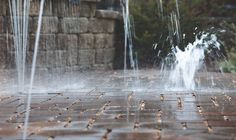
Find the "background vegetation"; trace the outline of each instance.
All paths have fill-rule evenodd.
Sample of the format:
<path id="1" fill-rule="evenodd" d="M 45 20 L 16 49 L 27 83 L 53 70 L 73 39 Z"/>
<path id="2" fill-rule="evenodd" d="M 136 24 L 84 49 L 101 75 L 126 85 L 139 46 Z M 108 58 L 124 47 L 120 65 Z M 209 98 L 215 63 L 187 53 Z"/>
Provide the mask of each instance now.
<path id="1" fill-rule="evenodd" d="M 236 19 L 236 4 L 235 0 L 178 0 L 179 8 L 179 16 L 181 31 L 180 30 L 181 35 L 185 34 L 185 38 L 177 45 L 183 49 L 189 42 L 193 42 L 195 38 L 195 34 L 204 31 L 217 33 L 216 34 L 224 47 L 224 49 L 222 49 L 222 53 L 225 54 L 226 58 L 229 59 L 229 63 L 221 63 L 222 68 L 226 71 L 230 71 L 235 70 L 236 64 L 236 50 L 234 49 L 236 46 L 236 29 L 235 25 Z M 131 18 L 133 25 L 134 41 L 135 51 L 138 55 L 139 65 L 142 67 L 149 67 L 158 66 L 171 50 L 171 45 L 168 39 L 169 35 L 168 28 L 167 24 L 171 13 L 177 13 L 176 6 L 176 0 L 163 0 L 163 13 L 160 13 L 160 9 L 157 3 L 160 0 L 130 0 L 130 8 Z M 174 41 L 175 45 L 178 44 Z M 118 60 L 122 60 L 119 57 Z M 229 69 L 226 67 L 230 67 Z"/>

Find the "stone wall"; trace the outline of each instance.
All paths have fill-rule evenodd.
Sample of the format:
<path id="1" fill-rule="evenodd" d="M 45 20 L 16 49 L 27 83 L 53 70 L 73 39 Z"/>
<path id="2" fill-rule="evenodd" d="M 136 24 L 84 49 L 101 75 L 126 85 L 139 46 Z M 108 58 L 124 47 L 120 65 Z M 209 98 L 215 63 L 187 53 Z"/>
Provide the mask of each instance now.
<path id="1" fill-rule="evenodd" d="M 75 3 L 75 1 L 67 0 L 45 0 L 45 4 L 42 24 L 41 37 L 40 39 L 38 56 L 37 67 L 49 69 L 52 68 L 64 68 L 73 67 L 76 69 L 110 69 L 112 66 L 114 55 L 114 36 L 115 20 L 119 18 L 119 13 L 114 11 L 97 10 L 96 6 L 101 0 L 80 0 L 80 3 Z M 5 69 L 10 69 L 15 67 L 13 39 L 9 14 L 8 0 L 1 0 L 0 5 L 0 68 Z M 27 54 L 27 66 L 31 66 L 33 52 L 34 48 L 35 34 L 37 27 L 38 14 L 40 1 L 38 0 L 32 0 L 31 5 L 29 21 L 29 34 Z"/>

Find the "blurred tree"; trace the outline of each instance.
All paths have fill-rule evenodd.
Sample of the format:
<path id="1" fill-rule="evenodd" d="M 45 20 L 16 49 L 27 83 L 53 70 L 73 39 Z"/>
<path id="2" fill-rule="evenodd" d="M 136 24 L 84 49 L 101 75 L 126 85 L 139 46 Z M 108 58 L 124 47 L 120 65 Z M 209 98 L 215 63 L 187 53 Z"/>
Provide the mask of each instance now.
<path id="1" fill-rule="evenodd" d="M 153 62 L 159 64 L 162 60 L 171 50 L 172 44 L 170 44 L 170 38 L 167 24 L 168 25 L 170 18 L 170 14 L 174 12 L 178 15 L 176 4 L 176 0 L 162 0 L 163 4 L 163 13 L 160 13 L 158 2 L 159 0 L 130 0 L 130 12 L 132 16 L 131 19 L 133 19 L 134 35 L 135 52 L 137 52 L 139 57 L 139 63 L 143 66 L 153 66 Z M 234 7 L 235 5 L 235 0 L 177 0 L 179 5 L 179 9 L 180 17 L 178 17 L 180 24 L 181 29 L 180 34 L 181 38 L 183 35 L 183 40 L 178 44 L 182 49 L 186 46 L 188 42 L 192 42 L 195 38 L 195 33 L 202 31 L 206 31 L 213 27 L 217 28 L 220 27 L 220 22 L 229 18 L 236 18 L 236 12 L 234 8 L 227 9 L 227 5 Z M 178 45 L 175 41 L 173 45 Z M 218 31 L 212 31 L 216 33 Z"/>

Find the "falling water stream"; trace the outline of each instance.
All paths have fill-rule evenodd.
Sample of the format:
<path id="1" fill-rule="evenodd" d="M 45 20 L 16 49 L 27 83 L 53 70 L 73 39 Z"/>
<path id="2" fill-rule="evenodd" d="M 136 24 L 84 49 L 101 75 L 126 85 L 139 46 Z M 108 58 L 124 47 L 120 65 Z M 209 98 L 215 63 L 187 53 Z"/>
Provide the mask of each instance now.
<path id="1" fill-rule="evenodd" d="M 9 6 L 12 24 L 13 33 L 14 37 L 15 59 L 16 67 L 17 70 L 18 92 L 24 92 L 25 84 L 25 71 L 26 55 L 28 36 L 28 31 L 29 19 L 28 21 L 30 5 L 30 0 L 9 0 Z"/>
<path id="2" fill-rule="evenodd" d="M 33 97 L 31 97 L 33 85 L 35 73 L 35 69 L 36 65 L 37 55 L 39 43 L 41 27 L 42 21 L 42 17 L 44 6 L 44 0 L 41 0 L 40 7 L 39 17 L 37 30 L 36 35 L 35 44 L 34 48 L 35 46 L 34 52 L 32 66 L 31 70 L 30 87 L 29 87 L 27 103 L 26 112 L 24 123 L 23 140 L 25 140 L 27 137 L 27 133 L 29 117 L 30 112 L 31 98 Z"/>
<path id="3" fill-rule="evenodd" d="M 124 50 L 124 71 L 128 70 L 127 69 L 127 49 L 128 49 L 129 55 L 130 64 L 131 68 L 135 69 L 135 62 L 133 54 L 133 46 L 132 35 L 130 19 L 129 8 L 129 0 L 123 0 L 121 5 L 122 7 L 123 18 L 124 24 L 125 43 Z M 128 48 L 129 47 L 129 50 Z"/>

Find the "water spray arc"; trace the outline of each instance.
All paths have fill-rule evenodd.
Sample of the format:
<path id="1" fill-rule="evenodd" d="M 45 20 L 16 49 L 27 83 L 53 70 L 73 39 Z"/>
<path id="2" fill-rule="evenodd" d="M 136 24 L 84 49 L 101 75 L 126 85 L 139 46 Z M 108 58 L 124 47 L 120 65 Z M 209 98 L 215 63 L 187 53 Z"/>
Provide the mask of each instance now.
<path id="1" fill-rule="evenodd" d="M 130 67 L 133 69 L 135 69 L 135 62 L 133 52 L 133 47 L 132 34 L 131 25 L 129 9 L 129 0 L 121 0 L 121 4 L 123 17 L 124 25 L 124 33 L 125 39 L 124 37 L 125 42 L 124 47 L 124 71 L 128 70 L 127 69 L 127 51 L 128 49 L 130 63 Z"/>
<path id="2" fill-rule="evenodd" d="M 18 85 L 18 92 L 25 92 L 25 82 L 26 58 L 28 42 L 28 28 L 29 22 L 30 0 L 9 0 L 9 6 L 12 26 L 14 38 L 15 58 L 17 75 Z M 28 93 L 26 112 L 24 123 L 23 140 L 27 139 L 27 133 L 29 117 L 30 111 L 31 97 L 34 78 L 37 56 L 38 47 L 39 43 L 40 33 L 42 21 L 42 17 L 44 5 L 44 0 L 41 0 L 38 24 L 37 32 L 36 33 L 35 46 L 32 65 L 31 72 L 30 85 Z"/>
<path id="3" fill-rule="evenodd" d="M 14 42 L 15 55 L 15 59 L 17 74 L 18 92 L 24 92 L 25 88 L 25 80 L 26 60 L 26 54 L 28 42 L 28 28 L 29 22 L 28 17 L 29 19 L 30 4 L 30 0 L 8 0 L 9 4 L 10 14 L 13 32 Z"/>
<path id="4" fill-rule="evenodd" d="M 40 6 L 39 17 L 37 30 L 36 35 L 34 52 L 31 71 L 30 85 L 28 93 L 27 105 L 26 109 L 26 113 L 24 123 L 23 140 L 25 140 L 27 137 L 28 122 L 29 122 L 30 109 L 32 94 L 33 85 L 34 81 L 35 72 L 37 56 L 38 48 L 39 44 L 40 34 L 42 22 L 42 17 L 44 8 L 44 4 L 45 0 L 41 0 Z"/>

